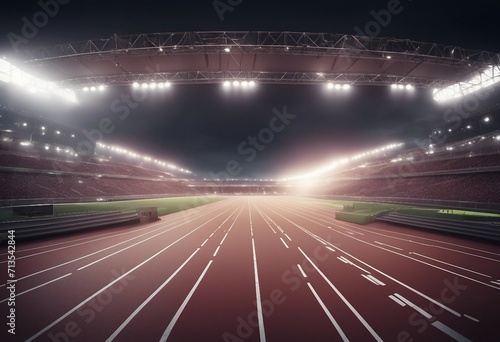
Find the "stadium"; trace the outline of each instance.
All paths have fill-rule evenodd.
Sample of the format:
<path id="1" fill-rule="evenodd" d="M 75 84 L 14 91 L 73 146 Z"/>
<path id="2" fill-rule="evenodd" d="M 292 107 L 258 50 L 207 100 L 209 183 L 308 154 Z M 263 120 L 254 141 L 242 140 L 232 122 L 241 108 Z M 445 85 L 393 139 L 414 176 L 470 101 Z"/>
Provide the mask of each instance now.
<path id="1" fill-rule="evenodd" d="M 328 8 L 292 4 L 288 7 L 231 1 L 200 2 L 200 12 L 183 4 L 92 5 L 60 0 L 41 1 L 31 6 L 6 5 L 5 33 L 0 53 L 0 240 L 2 341 L 499 341 L 500 264 L 500 56 L 495 40 L 465 40 L 472 28 L 451 30 L 451 19 L 432 28 L 409 30 L 410 24 L 428 22 L 430 9 L 444 18 L 450 7 L 392 1 L 375 4 L 338 5 L 344 15 L 331 24 Z M 486 3 L 472 8 L 488 19 L 493 12 Z M 467 22 L 489 33 L 486 22 Z M 283 17 L 288 32 L 274 22 Z"/>

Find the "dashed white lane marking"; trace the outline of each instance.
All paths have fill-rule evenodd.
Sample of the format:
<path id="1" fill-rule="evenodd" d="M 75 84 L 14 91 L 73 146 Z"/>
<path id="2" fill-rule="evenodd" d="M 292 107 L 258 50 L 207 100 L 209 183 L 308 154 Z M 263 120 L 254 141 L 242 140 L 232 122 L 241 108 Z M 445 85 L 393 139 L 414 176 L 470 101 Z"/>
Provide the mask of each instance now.
<path id="1" fill-rule="evenodd" d="M 413 303 L 401 295 L 397 293 L 393 294 L 409 306 L 416 310 L 418 312 L 422 315 L 428 319 L 432 319 L 432 315 L 431 315 L 422 309 L 418 306 Z"/>
<path id="2" fill-rule="evenodd" d="M 289 247 L 283 239 L 284 238 L 280 238 L 281 241 L 288 250 Z"/>
<path id="3" fill-rule="evenodd" d="M 444 324 L 439 321 L 435 321 L 430 324 L 432 325 L 457 341 L 464 342 L 473 342 L 459 333 Z"/>
<path id="4" fill-rule="evenodd" d="M 304 278 L 307 278 L 307 275 L 302 268 L 300 264 L 297 264 L 297 266 L 299 270 Z"/>
<path id="5" fill-rule="evenodd" d="M 403 307 L 407 305 L 399 299 L 393 295 L 389 295 L 389 298 L 396 302 L 398 304 Z"/>
<path id="6" fill-rule="evenodd" d="M 464 314 L 464 318 L 465 317 L 473 321 L 478 322 L 480 321 L 478 319 L 466 314 Z"/>
<path id="7" fill-rule="evenodd" d="M 220 248 L 220 244 L 216 249 L 213 255 L 214 258 L 217 254 Z"/>
<path id="8" fill-rule="evenodd" d="M 401 248 L 397 247 L 383 243 L 377 241 L 373 241 L 376 243 L 380 245 L 392 248 L 399 250 L 404 250 Z"/>

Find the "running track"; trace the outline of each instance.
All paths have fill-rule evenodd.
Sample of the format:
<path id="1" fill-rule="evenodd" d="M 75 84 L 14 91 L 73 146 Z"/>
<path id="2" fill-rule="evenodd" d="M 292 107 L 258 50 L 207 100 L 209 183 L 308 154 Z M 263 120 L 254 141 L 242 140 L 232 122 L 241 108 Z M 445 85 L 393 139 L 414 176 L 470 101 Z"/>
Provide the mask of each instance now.
<path id="1" fill-rule="evenodd" d="M 84 232 L 16 244 L 16 336 L 7 333 L 7 257 L 5 245 L 0 251 L 2 279 L 0 305 L 3 320 L 0 341 L 334 341 L 500 341 L 500 246 L 491 243 L 410 229 L 384 223 L 362 226 L 334 220 L 332 209 L 312 201 L 288 197 L 232 197 L 212 204 L 165 216 L 156 223 Z"/>

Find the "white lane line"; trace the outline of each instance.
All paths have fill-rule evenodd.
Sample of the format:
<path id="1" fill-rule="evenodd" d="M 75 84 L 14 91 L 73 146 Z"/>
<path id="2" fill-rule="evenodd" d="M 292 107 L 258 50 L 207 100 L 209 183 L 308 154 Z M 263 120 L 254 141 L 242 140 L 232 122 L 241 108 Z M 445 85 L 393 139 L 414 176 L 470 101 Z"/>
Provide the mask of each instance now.
<path id="1" fill-rule="evenodd" d="M 402 301 L 406 303 L 406 304 L 414 309 L 429 320 L 432 319 L 432 315 L 431 315 L 422 309 L 418 306 L 413 303 L 401 295 L 397 293 L 393 294 L 400 299 Z"/>
<path id="2" fill-rule="evenodd" d="M 280 238 L 281 241 L 288 250 L 289 247 L 283 239 L 284 238 Z"/>
<path id="3" fill-rule="evenodd" d="M 61 279 L 62 279 L 72 274 L 73 273 L 69 273 L 67 274 L 62 276 L 55 279 L 51 280 L 39 285 L 24 291 L 19 293 L 16 293 L 15 296 L 18 297 L 22 295 L 32 291 L 49 284 Z M 0 303 L 2 303 L 8 300 L 10 298 L 7 298 L 2 300 L 1 299 Z"/>
<path id="4" fill-rule="evenodd" d="M 142 262 L 137 265 L 130 270 L 101 288 L 101 289 L 97 291 L 81 302 L 61 316 L 50 324 L 28 339 L 24 342 L 28 342 L 32 341 L 63 320 L 94 297 L 98 295 L 103 292 L 111 286 L 142 266 L 178 242 L 182 240 L 196 231 L 200 229 L 208 222 L 207 222 L 199 226 L 173 242 Z M 220 214 L 216 216 L 217 218 Z"/>
<path id="5" fill-rule="evenodd" d="M 110 257 L 135 246 L 139 244 L 147 241 L 153 238 L 180 226 L 184 225 L 186 223 L 183 223 L 179 225 L 171 228 L 163 232 L 161 232 L 145 239 L 128 246 L 105 256 L 92 262 L 77 269 L 79 271 L 97 263 Z M 213 220 L 227 211 L 228 209 L 223 212 L 212 218 L 199 226 L 197 229 L 203 226 Z"/>
<path id="6" fill-rule="evenodd" d="M 335 247 L 345 254 L 370 268 L 389 279 L 397 283 L 422 297 L 447 311 L 458 317 L 461 317 L 461 314 L 447 306 L 436 300 L 428 296 L 414 288 L 395 278 L 391 276 L 377 268 L 355 257 L 344 250 L 337 245 L 333 247 Z M 482 284 L 485 284 L 496 289 L 500 289 L 500 288 L 484 283 L 462 275 L 436 266 L 405 255 L 388 249 L 383 248 L 353 237 L 356 240 L 361 242 L 390 252 L 419 262 L 447 272 Z M 282 215 L 274 211 L 276 215 L 280 216 L 310 236 L 315 237 L 315 235 Z M 307 219 L 313 222 L 313 220 Z"/>
<path id="7" fill-rule="evenodd" d="M 299 270 L 304 278 L 307 278 L 307 275 L 302 268 L 300 264 L 297 264 L 297 266 Z"/>
<path id="8" fill-rule="evenodd" d="M 216 249 L 213 255 L 214 258 L 217 254 L 220 248 L 220 244 Z"/>
<path id="9" fill-rule="evenodd" d="M 466 314 L 464 314 L 464 318 L 465 317 L 473 321 L 478 322 L 479 322 L 479 319 L 478 319 Z"/>
<path id="10" fill-rule="evenodd" d="M 431 323 L 431 324 L 435 327 L 451 337 L 457 341 L 464 342 L 473 342 L 459 333 L 444 324 L 439 321 L 435 321 Z"/>
<path id="11" fill-rule="evenodd" d="M 293 241 L 292 240 L 286 233 L 284 234 L 288 239 L 289 241 Z"/>
<path id="12" fill-rule="evenodd" d="M 336 258 L 343 262 L 347 264 L 350 262 L 342 256 Z"/>
<path id="13" fill-rule="evenodd" d="M 255 280 L 256 294 L 256 298 L 257 310 L 259 326 L 260 341 L 265 342 L 266 340 L 265 332 L 264 328 L 263 315 L 261 299 L 259 280 L 258 274 L 257 263 L 255 244 L 254 239 L 252 239 L 252 248 L 253 254 L 254 272 Z"/>
<path id="14" fill-rule="evenodd" d="M 155 296 L 174 278 L 177 274 L 194 256 L 200 249 L 199 248 L 189 256 L 170 277 L 161 284 L 147 299 L 136 308 L 133 312 L 113 333 L 105 342 L 109 342 L 113 340 L 128 324 Z"/>
<path id="15" fill-rule="evenodd" d="M 376 243 L 380 245 L 381 245 L 392 248 L 399 250 L 404 250 L 401 248 L 393 246 L 383 243 L 377 241 L 373 241 Z"/>
<path id="16" fill-rule="evenodd" d="M 174 326 L 193 294 L 205 275 L 213 261 L 214 260 L 210 260 L 209 262 L 202 273 L 193 287 L 172 319 L 170 323 L 167 327 L 165 331 L 160 339 L 160 342 L 166 342 Z"/>
<path id="17" fill-rule="evenodd" d="M 327 249 L 333 252 L 334 252 L 336 251 L 332 248 L 328 246 L 326 246 Z"/>
<path id="18" fill-rule="evenodd" d="M 379 285 L 383 286 L 387 285 L 372 275 L 367 275 L 367 277 L 368 277 L 377 283 Z"/>
<path id="19" fill-rule="evenodd" d="M 500 285 L 500 281 L 492 281 L 490 282 L 496 285 Z"/>
<path id="20" fill-rule="evenodd" d="M 299 246 L 298 248 L 299 250 L 309 262 L 323 278 L 334 291 L 348 307 L 359 320 L 372 335 L 376 341 L 382 342 L 383 341 L 373 329 L 357 311 L 347 300 L 335 286 L 331 282 L 317 266 L 313 262 L 302 250 Z"/>
<path id="21" fill-rule="evenodd" d="M 449 263 L 433 258 L 427 256 L 414 252 L 409 252 L 409 254 L 413 254 L 428 259 L 447 265 L 461 269 L 466 271 L 480 275 L 485 277 L 492 278 L 491 276 L 468 269 L 460 266 Z"/>
<path id="22" fill-rule="evenodd" d="M 203 247 L 209 239 L 207 238 L 201 245 L 201 247 Z"/>
<path id="23" fill-rule="evenodd" d="M 349 264 L 361 270 L 366 273 L 370 274 L 372 273 L 355 264 L 349 260 L 342 256 L 343 257 L 338 257 L 339 259 L 345 263 Z M 343 259 L 340 259 L 341 258 Z"/>
<path id="24" fill-rule="evenodd" d="M 224 236 L 220 243 L 218 244 L 221 245 L 222 245 L 228 234 L 228 231 Z"/>
<path id="25" fill-rule="evenodd" d="M 367 276 L 368 275 L 362 274 L 360 275 L 363 277 L 374 284 L 378 286 L 379 284 L 375 281 Z"/>
<path id="26" fill-rule="evenodd" d="M 313 294 L 324 311 L 325 313 L 332 323 L 342 338 L 343 341 L 349 341 L 345 334 L 341 328 L 323 302 L 310 283 L 308 282 L 307 284 Z"/>
<path id="27" fill-rule="evenodd" d="M 393 295 L 389 295 L 389 298 L 396 302 L 398 304 L 403 307 L 407 305 L 399 299 Z"/>
<path id="28" fill-rule="evenodd" d="M 215 231 L 211 233 L 209 237 L 210 239 L 215 233 Z"/>

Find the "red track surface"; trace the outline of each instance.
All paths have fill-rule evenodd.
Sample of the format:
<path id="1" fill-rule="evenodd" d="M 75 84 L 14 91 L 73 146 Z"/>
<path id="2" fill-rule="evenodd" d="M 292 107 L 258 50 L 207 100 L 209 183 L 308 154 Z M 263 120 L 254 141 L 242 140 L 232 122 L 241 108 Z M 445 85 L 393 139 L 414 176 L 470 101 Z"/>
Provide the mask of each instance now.
<path id="1" fill-rule="evenodd" d="M 15 335 L 7 333 L 7 257 L 5 245 L 1 251 L 1 320 L 0 341 L 183 341 L 412 341 L 500 341 L 499 313 L 500 293 L 500 247 L 493 244 L 415 230 L 382 223 L 361 226 L 333 220 L 332 209 L 303 199 L 282 197 L 234 197 L 212 204 L 163 217 L 161 221 L 147 225 L 123 227 L 68 235 L 16 244 Z"/>

